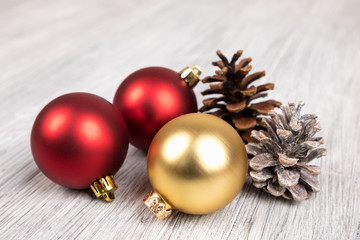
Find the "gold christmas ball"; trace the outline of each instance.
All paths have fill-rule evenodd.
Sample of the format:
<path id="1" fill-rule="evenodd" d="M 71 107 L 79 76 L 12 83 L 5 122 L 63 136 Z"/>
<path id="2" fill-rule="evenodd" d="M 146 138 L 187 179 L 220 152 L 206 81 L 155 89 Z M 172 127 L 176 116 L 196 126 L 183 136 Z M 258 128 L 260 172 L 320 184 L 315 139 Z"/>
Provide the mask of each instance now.
<path id="1" fill-rule="evenodd" d="M 238 133 L 228 123 L 217 117 L 208 114 L 196 113 L 191 113 L 173 119 L 160 129 L 154 138 L 149 148 L 147 165 L 149 178 L 154 190 L 143 202 L 161 219 L 165 219 L 170 214 L 172 209 L 176 209 L 182 212 L 190 214 L 208 214 L 224 207 L 236 197 L 243 187 L 248 172 L 248 159 L 244 144 Z"/>

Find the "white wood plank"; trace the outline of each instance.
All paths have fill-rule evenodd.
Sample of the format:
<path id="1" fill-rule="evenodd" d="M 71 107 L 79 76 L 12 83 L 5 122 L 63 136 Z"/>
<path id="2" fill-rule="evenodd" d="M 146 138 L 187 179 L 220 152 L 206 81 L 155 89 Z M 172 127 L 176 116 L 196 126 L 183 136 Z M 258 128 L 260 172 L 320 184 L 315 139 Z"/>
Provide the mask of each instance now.
<path id="1" fill-rule="evenodd" d="M 360 2 L 356 0 L 337 1 L 333 0 L 303 1 L 202 1 L 130 1 L 70 0 L 56 1 L 34 0 L 3 0 L 0 5 L 0 213 L 0 239 L 246 239 L 360 239 L 360 189 L 359 185 L 360 161 L 360 111 L 356 105 L 360 100 L 360 18 L 358 13 Z M 321 182 L 322 191 L 303 203 L 296 203 L 272 197 L 260 190 L 255 189 L 247 182 L 242 192 L 225 208 L 209 215 L 193 216 L 177 212 L 164 222 L 159 221 L 142 205 L 142 200 L 152 188 L 146 175 L 146 154 L 130 146 L 126 162 L 115 177 L 119 186 L 116 200 L 109 204 L 96 200 L 89 191 L 73 191 L 54 184 L 39 171 L 32 159 L 29 143 L 31 126 L 37 114 L 45 104 L 58 95 L 74 91 L 88 91 L 99 95 L 111 101 L 117 87 L 123 78 L 135 70 L 145 66 L 158 65 L 180 70 L 185 66 L 197 64 L 202 68 L 205 76 L 213 73 L 215 69 L 210 63 L 216 59 L 215 50 L 220 49 L 229 57 L 240 48 L 244 50 L 244 56 L 252 56 L 254 71 L 267 70 L 267 76 L 259 82 L 274 82 L 276 87 L 269 97 L 285 102 L 303 100 L 307 103 L 303 112 L 318 114 L 329 155 L 317 162 L 322 166 Z M 200 105 L 202 98 L 200 92 L 207 87 L 199 84 L 195 89 Z"/>

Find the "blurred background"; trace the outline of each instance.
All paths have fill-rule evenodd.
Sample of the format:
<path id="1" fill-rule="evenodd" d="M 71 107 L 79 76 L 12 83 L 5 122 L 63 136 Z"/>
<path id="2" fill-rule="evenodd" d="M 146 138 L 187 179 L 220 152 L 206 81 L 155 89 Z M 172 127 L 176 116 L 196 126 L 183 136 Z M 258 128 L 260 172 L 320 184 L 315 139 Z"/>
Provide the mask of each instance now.
<path id="1" fill-rule="evenodd" d="M 339 58 L 345 58 L 359 50 L 359 36 L 358 1 L 294 1 L 253 1 L 249 2 L 237 1 L 184 1 L 180 3 L 173 1 L 102 1 L 98 0 L 76 1 L 72 0 L 52 1 L 33 0 L 29 1 L 1 1 L 1 36 L 0 57 L 2 90 L 8 87 L 26 89 L 22 94 L 36 94 L 51 99 L 55 96 L 70 91 L 90 91 L 111 100 L 115 89 L 124 77 L 141 67 L 156 65 L 164 66 L 180 71 L 184 66 L 198 64 L 203 70 L 203 76 L 211 74 L 215 71 L 210 62 L 217 59 L 215 52 L 218 48 L 230 57 L 237 49 L 244 49 L 244 56 L 253 58 L 253 70 L 267 70 L 268 81 L 276 82 L 276 92 L 281 92 L 281 97 L 285 100 L 299 96 L 305 98 L 322 88 L 323 84 L 332 85 L 330 78 L 342 77 L 344 73 L 337 70 L 345 68 Z M 322 68 L 329 72 L 310 71 L 313 67 Z M 319 84 L 311 84 L 311 90 L 305 83 L 310 80 Z M 297 90 L 291 93 L 284 88 Z M 11 77 L 13 81 L 5 81 Z"/>

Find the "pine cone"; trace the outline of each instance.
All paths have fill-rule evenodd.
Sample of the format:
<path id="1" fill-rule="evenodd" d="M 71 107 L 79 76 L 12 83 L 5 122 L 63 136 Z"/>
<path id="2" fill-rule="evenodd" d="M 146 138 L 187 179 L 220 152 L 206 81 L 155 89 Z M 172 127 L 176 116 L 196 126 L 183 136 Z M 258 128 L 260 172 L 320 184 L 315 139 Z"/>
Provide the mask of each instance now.
<path id="1" fill-rule="evenodd" d="M 320 184 L 317 177 L 320 173 L 320 167 L 315 165 L 309 165 L 308 163 L 317 158 L 326 155 L 326 148 L 318 148 L 324 141 L 322 137 L 313 137 L 321 128 L 320 124 L 316 121 L 317 116 L 314 114 L 306 114 L 300 117 L 300 111 L 305 102 L 301 102 L 296 106 L 292 101 L 287 105 L 281 106 L 282 114 L 271 111 L 269 114 L 271 118 L 265 116 L 260 123 L 268 130 L 252 131 L 251 136 L 256 139 L 259 143 L 248 143 L 246 147 L 248 154 L 254 156 L 249 162 L 250 177 L 252 178 L 252 184 L 258 188 L 262 188 L 269 193 L 277 197 L 281 196 L 287 199 L 292 199 L 300 201 L 304 200 L 310 197 L 311 193 L 320 191 Z"/>
<path id="2" fill-rule="evenodd" d="M 274 84 L 270 83 L 264 84 L 256 87 L 250 84 L 264 76 L 265 76 L 265 71 L 255 73 L 247 75 L 252 68 L 249 64 L 252 58 L 242 58 L 239 63 L 235 64 L 242 54 L 242 50 L 236 51 L 230 62 L 218 49 L 217 54 L 222 60 L 211 63 L 221 69 L 216 71 L 216 75 L 206 77 L 201 81 L 204 83 L 211 83 L 215 82 L 215 84 L 210 84 L 210 89 L 203 91 L 202 95 L 220 94 L 220 97 L 214 97 L 203 100 L 203 106 L 198 110 L 201 112 L 206 112 L 222 118 L 233 126 L 239 133 L 245 142 L 251 142 L 250 134 L 253 129 L 262 129 L 257 120 L 257 115 L 266 115 L 276 107 L 280 107 L 281 103 L 274 100 L 269 100 L 250 104 L 253 100 L 268 96 L 265 91 L 274 89 Z"/>

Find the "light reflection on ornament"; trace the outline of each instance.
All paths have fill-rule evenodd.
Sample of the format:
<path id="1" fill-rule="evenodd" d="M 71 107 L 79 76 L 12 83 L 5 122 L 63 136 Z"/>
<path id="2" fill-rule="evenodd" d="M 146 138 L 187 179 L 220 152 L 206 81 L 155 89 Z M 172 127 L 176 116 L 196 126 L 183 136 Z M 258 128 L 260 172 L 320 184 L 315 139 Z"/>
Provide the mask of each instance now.
<path id="1" fill-rule="evenodd" d="M 71 114 L 71 110 L 65 107 L 63 108 L 56 110 L 58 111 L 53 111 L 49 113 L 44 121 L 43 129 L 42 130 L 45 135 L 50 138 L 59 134 L 65 129 L 66 129 L 67 125 L 70 124 L 71 120 L 69 117 Z"/>
<path id="2" fill-rule="evenodd" d="M 83 117 L 79 119 L 79 123 L 80 129 L 79 127 L 80 132 L 79 135 L 87 139 L 87 142 L 98 143 L 99 143 L 99 140 L 103 141 L 105 140 L 101 137 L 102 131 L 109 131 L 106 126 L 103 125 L 101 121 L 95 117 L 91 115 L 84 115 Z"/>
<path id="3" fill-rule="evenodd" d="M 146 89 L 144 87 L 140 86 L 136 86 L 129 90 L 128 97 L 129 104 L 136 104 L 140 99 L 141 101 L 142 96 L 146 93 Z"/>
<path id="4" fill-rule="evenodd" d="M 167 157 L 168 161 L 176 160 L 185 150 L 186 152 L 186 150 L 190 143 L 190 137 L 186 132 L 182 132 L 175 135 L 175 136 L 167 140 L 167 141 L 164 145 L 164 150 L 163 155 Z"/>
<path id="5" fill-rule="evenodd" d="M 176 105 L 177 104 L 176 102 L 177 100 L 175 99 L 176 93 L 170 89 L 166 89 L 166 87 L 163 87 L 158 89 L 156 94 L 154 95 L 156 96 L 157 104 L 165 111 L 172 111 L 172 110 Z"/>
<path id="6" fill-rule="evenodd" d="M 224 164 L 227 164 L 229 161 L 226 159 L 228 156 L 224 149 L 226 149 L 222 141 L 215 136 L 213 135 L 205 135 L 197 140 L 195 146 L 197 158 L 199 159 L 198 163 L 202 163 L 204 169 L 209 168 L 212 170 L 220 170 L 224 168 Z"/>

